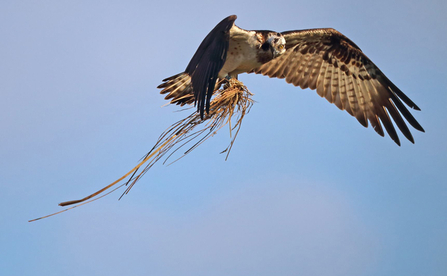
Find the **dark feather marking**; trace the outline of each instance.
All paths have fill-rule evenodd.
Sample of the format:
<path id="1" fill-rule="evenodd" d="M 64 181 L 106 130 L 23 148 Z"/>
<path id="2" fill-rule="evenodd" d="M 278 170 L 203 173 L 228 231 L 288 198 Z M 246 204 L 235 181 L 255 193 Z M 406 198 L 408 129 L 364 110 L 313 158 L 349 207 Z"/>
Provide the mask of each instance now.
<path id="1" fill-rule="evenodd" d="M 263 43 L 261 47 L 262 50 L 264 51 L 268 51 L 270 46 L 269 43 L 265 42 L 267 43 Z"/>

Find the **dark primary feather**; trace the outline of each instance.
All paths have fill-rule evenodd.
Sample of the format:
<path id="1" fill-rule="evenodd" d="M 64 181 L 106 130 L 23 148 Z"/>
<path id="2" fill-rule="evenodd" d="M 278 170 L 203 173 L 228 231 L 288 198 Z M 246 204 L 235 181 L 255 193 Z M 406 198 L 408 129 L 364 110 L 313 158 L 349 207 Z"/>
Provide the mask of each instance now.
<path id="1" fill-rule="evenodd" d="M 222 69 L 226 58 L 229 41 L 229 31 L 237 17 L 233 15 L 221 21 L 205 38 L 192 58 L 185 71 L 191 78 L 191 82 L 194 93 L 195 104 L 197 105 L 197 109 L 203 120 L 204 111 L 209 112 L 209 108 L 210 102 L 218 76 L 219 71 Z"/>
<path id="2" fill-rule="evenodd" d="M 421 110 L 403 92 L 394 85 L 360 49 L 360 48 L 349 39 L 334 29 L 309 29 L 311 30 L 291 31 L 281 33 L 286 41 L 286 53 L 253 70 L 256 73 L 278 78 L 285 78 L 286 82 L 305 88 L 316 89 L 317 93 L 342 110 L 346 111 L 357 119 L 363 126 L 367 127 L 369 121 L 377 133 L 383 137 L 382 123 L 392 139 L 400 146 L 400 141 L 391 120 L 392 117 L 398 127 L 408 140 L 414 143 L 413 137 L 401 115 L 417 130 L 424 131 L 401 101 L 416 110 Z"/>

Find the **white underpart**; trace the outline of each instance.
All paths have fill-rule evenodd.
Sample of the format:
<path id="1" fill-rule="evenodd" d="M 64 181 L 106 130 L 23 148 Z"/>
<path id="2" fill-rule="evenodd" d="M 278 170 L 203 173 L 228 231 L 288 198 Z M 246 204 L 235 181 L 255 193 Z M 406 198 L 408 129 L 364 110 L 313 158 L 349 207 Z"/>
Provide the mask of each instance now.
<path id="1" fill-rule="evenodd" d="M 230 35 L 229 48 L 228 48 L 226 60 L 221 70 L 218 74 L 219 78 L 224 78 L 228 75 L 235 78 L 238 74 L 250 71 L 255 68 L 259 67 L 262 64 L 258 62 L 256 54 L 260 44 L 257 38 L 256 32 L 252 31 L 247 31 L 240 28 L 235 25 L 230 29 Z"/>

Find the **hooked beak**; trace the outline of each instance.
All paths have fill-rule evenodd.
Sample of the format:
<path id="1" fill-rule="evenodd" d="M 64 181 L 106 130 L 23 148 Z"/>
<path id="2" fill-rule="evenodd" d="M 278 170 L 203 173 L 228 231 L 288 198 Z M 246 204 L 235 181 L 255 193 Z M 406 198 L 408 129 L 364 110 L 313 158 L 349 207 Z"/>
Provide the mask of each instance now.
<path id="1" fill-rule="evenodd" d="M 281 53 L 281 52 L 272 47 L 271 48 L 273 59 L 280 55 Z"/>

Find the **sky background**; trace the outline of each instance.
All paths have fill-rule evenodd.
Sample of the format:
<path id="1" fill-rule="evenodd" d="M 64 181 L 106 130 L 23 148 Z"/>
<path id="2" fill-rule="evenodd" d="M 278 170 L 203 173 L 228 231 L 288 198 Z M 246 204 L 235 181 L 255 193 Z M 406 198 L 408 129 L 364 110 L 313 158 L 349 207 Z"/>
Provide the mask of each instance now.
<path id="1" fill-rule="evenodd" d="M 447 60 L 447 1 L 343 1 L 156 1 L 3 1 L 0 5 L 0 130 L 0 186 L 0 269 L 2 275 L 365 275 L 447 275 L 447 72 L 444 65 Z M 236 24 L 245 29 L 269 29 L 277 31 L 323 27 L 333 27 L 352 39 L 381 70 L 423 110 L 412 112 L 427 133 L 412 130 L 416 143 L 412 145 L 400 134 L 403 146 L 399 147 L 388 137 L 383 138 L 308 89 L 302 90 L 279 80 L 256 75 L 239 76 L 254 94 L 255 104 L 247 116 L 228 160 L 220 152 L 231 142 L 226 128 L 179 162 L 169 166 L 158 164 L 119 202 L 119 191 L 93 203 L 32 224 L 28 220 L 61 210 L 57 203 L 83 197 L 110 183 L 131 169 L 154 144 L 161 133 L 173 123 L 189 114 L 174 106 L 162 107 L 166 102 L 156 88 L 162 79 L 183 71 L 203 38 L 221 19 L 232 14 L 238 14 Z"/>

